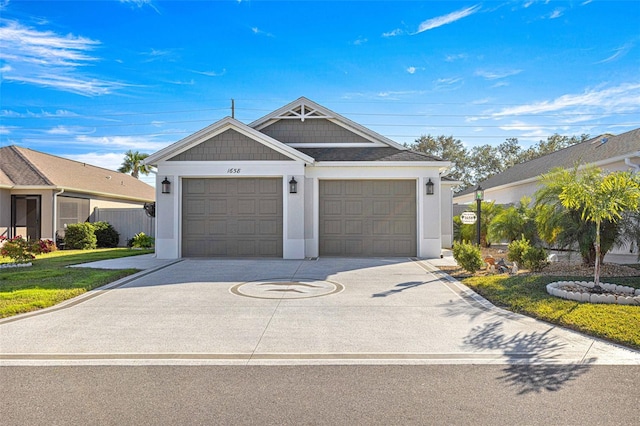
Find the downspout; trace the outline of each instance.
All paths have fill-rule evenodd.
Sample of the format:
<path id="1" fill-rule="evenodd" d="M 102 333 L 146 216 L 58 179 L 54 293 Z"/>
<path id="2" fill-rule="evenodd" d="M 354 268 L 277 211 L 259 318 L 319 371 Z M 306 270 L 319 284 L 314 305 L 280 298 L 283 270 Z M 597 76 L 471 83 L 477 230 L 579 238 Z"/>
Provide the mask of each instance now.
<path id="1" fill-rule="evenodd" d="M 52 240 L 55 244 L 56 243 L 56 239 L 57 229 L 56 231 L 57 223 L 57 196 L 63 194 L 65 190 L 64 191 L 64 188 L 57 193 L 53 193 L 53 207 L 52 222 L 53 220 L 52 227 L 52 234 L 53 232 Z"/>
<path id="2" fill-rule="evenodd" d="M 630 167 L 634 169 L 634 173 L 640 173 L 640 164 L 636 164 L 630 161 L 632 157 L 628 157 L 626 158 L 625 159 L 625 164 Z M 640 152 L 639 151 L 638 156 L 640 156 Z"/>

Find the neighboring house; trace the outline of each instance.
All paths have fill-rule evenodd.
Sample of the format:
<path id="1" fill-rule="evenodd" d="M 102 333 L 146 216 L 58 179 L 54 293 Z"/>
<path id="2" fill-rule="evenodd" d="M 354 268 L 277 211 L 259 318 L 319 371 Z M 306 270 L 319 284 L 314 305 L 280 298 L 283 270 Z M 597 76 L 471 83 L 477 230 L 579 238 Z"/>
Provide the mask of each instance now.
<path id="1" fill-rule="evenodd" d="M 484 199 L 505 205 L 517 203 L 523 196 L 534 198 L 534 194 L 539 187 L 539 176 L 555 168 L 570 168 L 578 166 L 582 169 L 586 165 L 594 165 L 604 170 L 611 171 L 631 171 L 638 174 L 640 170 L 640 128 L 616 136 L 612 135 L 600 136 L 529 161 L 514 166 L 480 183 L 484 191 Z M 474 191 L 477 185 L 454 195 L 454 211 L 459 213 L 461 207 L 474 202 Z"/>
<path id="2" fill-rule="evenodd" d="M 488 201 L 494 201 L 498 204 L 511 204 L 516 203 L 524 196 L 532 197 L 538 188 L 540 175 L 548 172 L 552 169 L 560 167 L 564 168 L 583 167 L 588 164 L 597 166 L 604 170 L 613 171 L 630 170 L 637 173 L 640 168 L 640 129 L 636 129 L 616 136 L 609 135 L 600 136 L 523 163 L 518 164 L 480 183 L 484 191 L 484 199 Z M 468 204 L 474 201 L 474 191 L 477 185 L 454 195 L 453 204 Z"/>
<path id="3" fill-rule="evenodd" d="M 32 150 L 16 146 L 0 147 L 0 235 L 7 237 L 20 235 L 29 239 L 54 239 L 57 233 L 61 236 L 67 224 L 89 221 L 95 207 L 104 208 L 142 208 L 145 202 L 152 202 L 156 196 L 154 188 L 128 175 Z"/>
<path id="4" fill-rule="evenodd" d="M 443 219 L 443 204 L 451 205 L 451 185 L 442 185 L 440 177 L 451 164 L 432 156 L 412 151 L 305 98 L 301 98 L 248 125 L 227 117 L 149 156 L 144 163 L 157 166 L 156 253 L 159 258 L 195 257 L 273 257 L 289 259 L 323 256 L 400 256 L 438 257 L 443 244 L 443 221 L 451 221 L 450 213 Z"/>

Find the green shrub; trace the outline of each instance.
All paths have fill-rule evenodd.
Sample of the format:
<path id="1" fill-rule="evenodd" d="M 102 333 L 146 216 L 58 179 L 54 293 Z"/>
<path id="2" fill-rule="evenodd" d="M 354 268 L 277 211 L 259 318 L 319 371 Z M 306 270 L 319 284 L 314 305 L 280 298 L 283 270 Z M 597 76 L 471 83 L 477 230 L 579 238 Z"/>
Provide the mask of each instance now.
<path id="1" fill-rule="evenodd" d="M 130 246 L 134 248 L 152 248 L 154 244 L 154 238 L 145 234 L 142 231 L 133 237 L 130 241 Z"/>
<path id="2" fill-rule="evenodd" d="M 35 255 L 33 251 L 34 246 L 21 236 L 17 236 L 10 239 L 2 238 L 3 243 L 0 248 L 0 254 L 4 257 L 8 257 L 17 263 L 25 263 L 35 259 Z"/>
<path id="3" fill-rule="evenodd" d="M 468 242 L 462 241 L 464 242 L 455 243 L 452 250 L 454 258 L 458 264 L 468 272 L 473 273 L 482 267 L 483 263 L 481 252 L 480 248 Z"/>
<path id="4" fill-rule="evenodd" d="M 97 241 L 97 248 L 110 248 L 117 247 L 119 242 L 120 235 L 113 227 L 110 223 L 102 221 L 92 223 L 96 237 Z"/>
<path id="5" fill-rule="evenodd" d="M 95 234 L 93 225 L 89 223 L 78 223 L 76 224 L 69 224 L 65 232 L 64 243 L 65 241 L 65 247 L 71 249 L 79 249 L 83 250 L 94 249 L 97 247 L 97 239 Z"/>
<path id="6" fill-rule="evenodd" d="M 548 263 L 547 260 L 547 252 L 544 248 L 538 247 L 531 247 L 525 251 L 522 257 L 522 263 L 525 268 L 535 272 L 542 270 Z"/>
<path id="7" fill-rule="evenodd" d="M 517 262 L 522 265 L 524 253 L 531 248 L 530 242 L 523 236 L 519 240 L 515 240 L 511 242 L 508 246 L 508 251 L 507 256 L 508 260 Z"/>

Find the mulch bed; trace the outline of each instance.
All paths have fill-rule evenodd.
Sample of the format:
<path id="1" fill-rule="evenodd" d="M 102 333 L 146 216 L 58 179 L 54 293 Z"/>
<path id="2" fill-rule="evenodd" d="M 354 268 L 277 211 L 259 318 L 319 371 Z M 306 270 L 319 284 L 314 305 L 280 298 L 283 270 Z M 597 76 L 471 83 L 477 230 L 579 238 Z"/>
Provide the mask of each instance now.
<path id="1" fill-rule="evenodd" d="M 570 262 L 566 261 L 554 262 L 548 265 L 541 271 L 535 272 L 536 275 L 553 276 L 568 276 L 589 277 L 593 278 L 594 274 L 594 267 L 584 266 L 576 259 Z M 640 277 L 640 269 L 624 265 L 606 263 L 601 266 L 601 277 Z M 483 269 L 471 274 L 458 266 L 443 266 L 438 268 L 456 278 L 467 278 L 473 276 L 480 276 L 495 275 L 495 272 L 490 272 Z M 494 248 L 483 248 L 482 253 L 483 259 L 488 256 L 492 256 L 497 261 L 504 257 L 506 261 L 507 255 L 505 250 Z M 525 269 L 520 269 L 517 275 L 531 274 L 532 272 Z"/>

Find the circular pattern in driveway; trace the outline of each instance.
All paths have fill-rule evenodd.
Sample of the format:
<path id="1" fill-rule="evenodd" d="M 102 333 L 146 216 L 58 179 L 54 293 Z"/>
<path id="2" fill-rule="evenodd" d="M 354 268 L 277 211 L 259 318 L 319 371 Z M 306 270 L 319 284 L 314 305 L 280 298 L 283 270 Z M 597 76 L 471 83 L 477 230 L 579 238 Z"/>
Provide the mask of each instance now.
<path id="1" fill-rule="evenodd" d="M 296 280 L 284 279 L 269 279 L 271 280 L 255 281 L 242 283 L 234 285 L 230 290 L 233 294 L 248 297 L 266 299 L 297 299 L 319 297 L 338 293 L 344 290 L 344 286 L 339 283 L 329 281 L 310 279 L 300 279 Z"/>

